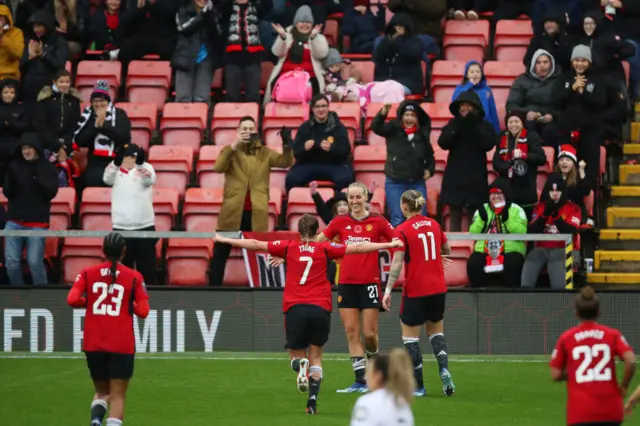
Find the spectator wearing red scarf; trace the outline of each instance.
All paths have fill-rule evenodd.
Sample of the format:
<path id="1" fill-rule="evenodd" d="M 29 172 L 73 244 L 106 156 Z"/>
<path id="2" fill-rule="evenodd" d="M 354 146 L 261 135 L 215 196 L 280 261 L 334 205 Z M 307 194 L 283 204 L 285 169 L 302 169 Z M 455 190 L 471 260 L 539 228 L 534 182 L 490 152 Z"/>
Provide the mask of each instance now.
<path id="1" fill-rule="evenodd" d="M 93 49 L 105 51 L 104 55 L 104 59 L 111 59 L 117 55 L 117 51 L 123 42 L 125 35 L 124 25 L 121 25 L 121 17 L 123 9 L 121 0 L 105 0 L 101 6 L 96 10 L 92 17 L 90 28 L 90 39 L 94 42 Z"/>

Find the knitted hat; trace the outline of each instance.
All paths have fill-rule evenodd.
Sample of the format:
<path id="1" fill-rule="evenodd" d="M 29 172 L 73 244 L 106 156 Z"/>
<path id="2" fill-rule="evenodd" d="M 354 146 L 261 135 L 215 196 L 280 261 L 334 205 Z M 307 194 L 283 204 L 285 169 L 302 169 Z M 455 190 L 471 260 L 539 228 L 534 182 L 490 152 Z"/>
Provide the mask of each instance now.
<path id="1" fill-rule="evenodd" d="M 299 23 L 309 23 L 314 24 L 314 20 L 312 11 L 310 7 L 306 5 L 303 5 L 298 8 L 296 12 L 293 21 L 294 26 Z"/>
<path id="2" fill-rule="evenodd" d="M 95 85 L 92 93 L 90 98 L 92 101 L 97 98 L 101 98 L 105 99 L 110 102 L 111 98 L 109 90 L 109 85 L 107 81 L 103 80 L 98 80 Z"/>
<path id="3" fill-rule="evenodd" d="M 557 158 L 559 159 L 563 157 L 567 157 L 572 159 L 576 164 L 577 162 L 577 152 L 575 147 L 571 145 L 565 144 L 566 145 L 561 145 L 560 148 L 559 153 Z"/>
<path id="4" fill-rule="evenodd" d="M 339 52 L 339 51 L 334 48 L 330 48 L 327 56 L 324 60 L 324 64 L 325 68 L 327 68 L 332 65 L 339 64 L 343 63 L 344 61 Z"/>
<path id="5" fill-rule="evenodd" d="M 546 182 L 544 186 L 544 192 L 547 193 L 552 190 L 556 190 L 561 192 L 565 192 L 564 191 L 566 187 L 566 183 L 563 177 L 558 173 L 553 173 L 549 174 Z"/>
<path id="6" fill-rule="evenodd" d="M 137 157 L 137 156 L 142 149 L 142 148 L 135 144 L 130 143 L 124 146 L 124 157 L 133 156 Z"/>
<path id="7" fill-rule="evenodd" d="M 592 56 L 590 47 L 585 45 L 578 45 L 573 48 L 573 49 L 571 57 L 571 61 L 578 58 L 582 58 L 588 60 L 591 64 L 592 62 Z"/>
<path id="8" fill-rule="evenodd" d="M 524 127 L 524 125 L 526 121 L 526 113 L 522 111 L 517 111 L 511 110 L 513 111 L 508 111 L 505 115 L 505 126 L 510 118 L 513 117 L 518 117 L 521 121 Z"/>

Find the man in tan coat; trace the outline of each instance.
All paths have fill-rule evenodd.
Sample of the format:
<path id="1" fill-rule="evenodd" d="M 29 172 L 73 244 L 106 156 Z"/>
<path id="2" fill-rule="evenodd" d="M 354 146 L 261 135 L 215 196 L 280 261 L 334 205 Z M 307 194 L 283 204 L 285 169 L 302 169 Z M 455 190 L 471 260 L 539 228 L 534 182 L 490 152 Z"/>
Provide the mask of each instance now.
<path id="1" fill-rule="evenodd" d="M 4 4 L 0 4 L 0 80 L 9 79 L 20 80 L 19 64 L 25 47 L 24 40 L 24 36 L 22 30 L 14 26 L 12 14 L 10 8 Z"/>
<path id="2" fill-rule="evenodd" d="M 283 150 L 282 154 L 263 145 L 258 134 L 257 125 L 252 117 L 243 117 L 239 122 L 237 141 L 223 148 L 214 166 L 214 171 L 225 174 L 224 199 L 218 222 L 218 231 L 243 231 L 268 232 L 268 211 L 270 172 L 271 167 L 282 168 L 289 168 L 293 163 L 293 152 L 287 140 L 283 137 Z M 222 285 L 225 266 L 231 247 L 225 244 L 216 244 L 214 248 L 214 255 L 212 264 L 211 283 L 215 286 Z"/>

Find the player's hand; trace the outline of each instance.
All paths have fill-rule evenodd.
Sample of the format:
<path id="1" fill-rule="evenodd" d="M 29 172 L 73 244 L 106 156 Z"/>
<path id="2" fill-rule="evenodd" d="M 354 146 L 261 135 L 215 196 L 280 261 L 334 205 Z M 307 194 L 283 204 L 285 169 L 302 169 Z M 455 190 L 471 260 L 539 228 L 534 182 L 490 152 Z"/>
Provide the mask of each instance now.
<path id="1" fill-rule="evenodd" d="M 628 400 L 624 407 L 624 412 L 626 417 L 630 416 L 632 414 L 633 410 L 635 407 L 635 402 L 629 401 Z"/>
<path id="2" fill-rule="evenodd" d="M 387 311 L 390 311 L 391 305 L 391 294 L 385 294 L 383 298 L 382 304 L 384 309 Z"/>
<path id="3" fill-rule="evenodd" d="M 228 243 L 230 239 L 227 238 L 223 236 L 218 233 L 216 233 L 213 239 L 215 243 Z"/>
<path id="4" fill-rule="evenodd" d="M 400 239 L 396 238 L 395 237 L 391 243 L 390 249 L 391 248 L 402 248 L 404 245 Z"/>
<path id="5" fill-rule="evenodd" d="M 284 259 L 282 258 L 269 255 L 267 258 L 267 262 L 270 267 L 277 267 L 283 264 L 284 263 Z"/>
<path id="6" fill-rule="evenodd" d="M 452 266 L 454 262 L 453 260 L 445 256 L 443 256 L 442 259 L 443 267 L 445 270 Z"/>

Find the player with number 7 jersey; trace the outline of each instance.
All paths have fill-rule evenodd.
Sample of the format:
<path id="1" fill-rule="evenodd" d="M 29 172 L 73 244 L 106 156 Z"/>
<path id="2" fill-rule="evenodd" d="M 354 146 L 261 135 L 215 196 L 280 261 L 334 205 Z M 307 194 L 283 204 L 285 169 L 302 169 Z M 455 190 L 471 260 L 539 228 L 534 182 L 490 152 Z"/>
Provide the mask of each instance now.
<path id="1" fill-rule="evenodd" d="M 599 315 L 599 301 L 595 292 L 591 287 L 584 287 L 576 298 L 576 312 L 582 323 L 562 333 L 553 352 L 550 363 L 552 380 L 557 381 L 567 381 L 567 389 L 568 397 L 566 410 L 567 424 L 571 426 L 596 425 L 611 426 L 620 425 L 624 419 L 623 400 L 635 372 L 636 364 L 634 352 L 626 340 L 618 330 L 597 323 L 596 320 Z M 624 361 L 624 371 L 622 381 L 618 386 L 615 357 Z"/>

